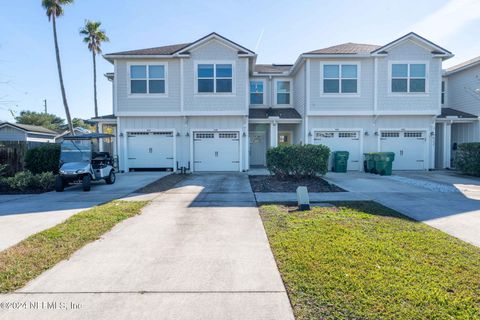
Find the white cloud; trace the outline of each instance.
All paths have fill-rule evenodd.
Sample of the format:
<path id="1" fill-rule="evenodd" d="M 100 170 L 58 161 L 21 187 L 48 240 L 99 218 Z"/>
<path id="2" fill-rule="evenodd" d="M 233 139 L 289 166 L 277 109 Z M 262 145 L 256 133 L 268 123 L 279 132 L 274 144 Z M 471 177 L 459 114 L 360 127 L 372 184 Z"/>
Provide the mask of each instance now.
<path id="1" fill-rule="evenodd" d="M 409 31 L 413 31 L 432 40 L 444 42 L 461 30 L 468 23 L 475 20 L 480 19 L 480 0 L 450 0 L 449 2 L 420 21 L 411 26 Z"/>

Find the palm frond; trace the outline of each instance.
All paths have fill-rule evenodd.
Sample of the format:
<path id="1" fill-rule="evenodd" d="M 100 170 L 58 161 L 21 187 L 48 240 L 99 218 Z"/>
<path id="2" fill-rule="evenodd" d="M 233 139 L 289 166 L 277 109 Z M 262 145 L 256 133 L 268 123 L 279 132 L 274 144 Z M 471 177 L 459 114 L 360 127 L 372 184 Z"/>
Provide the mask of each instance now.
<path id="1" fill-rule="evenodd" d="M 96 54 L 102 52 L 101 47 L 101 43 L 109 41 L 109 39 L 106 35 L 105 31 L 100 29 L 101 23 L 102 22 L 96 21 L 85 20 L 85 25 L 80 31 L 80 35 L 85 36 L 82 41 L 88 45 L 88 49 Z"/>

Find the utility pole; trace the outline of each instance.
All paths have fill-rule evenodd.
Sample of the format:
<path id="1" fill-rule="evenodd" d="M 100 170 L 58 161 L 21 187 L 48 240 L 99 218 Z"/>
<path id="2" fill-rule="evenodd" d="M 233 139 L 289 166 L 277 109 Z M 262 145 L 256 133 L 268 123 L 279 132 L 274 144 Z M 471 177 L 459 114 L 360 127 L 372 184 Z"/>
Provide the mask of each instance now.
<path id="1" fill-rule="evenodd" d="M 47 110 L 47 99 L 44 99 L 44 112 L 47 113 L 48 113 Z"/>

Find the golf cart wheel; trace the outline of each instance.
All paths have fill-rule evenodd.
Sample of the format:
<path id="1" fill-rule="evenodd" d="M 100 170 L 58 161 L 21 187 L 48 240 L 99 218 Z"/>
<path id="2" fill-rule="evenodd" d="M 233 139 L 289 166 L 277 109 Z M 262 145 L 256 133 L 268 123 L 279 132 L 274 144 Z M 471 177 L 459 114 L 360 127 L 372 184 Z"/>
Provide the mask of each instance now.
<path id="1" fill-rule="evenodd" d="M 116 177 L 114 171 L 112 171 L 114 170 L 110 171 L 109 175 L 105 180 L 107 184 L 114 184 L 116 179 Z"/>
<path id="2" fill-rule="evenodd" d="M 55 183 L 55 191 L 58 192 L 63 192 L 64 190 L 64 182 L 62 177 L 60 176 L 56 176 Z"/>
<path id="3" fill-rule="evenodd" d="M 86 174 L 88 175 L 84 175 L 82 179 L 82 183 L 83 191 L 90 191 L 91 187 L 91 179 L 90 175 Z"/>

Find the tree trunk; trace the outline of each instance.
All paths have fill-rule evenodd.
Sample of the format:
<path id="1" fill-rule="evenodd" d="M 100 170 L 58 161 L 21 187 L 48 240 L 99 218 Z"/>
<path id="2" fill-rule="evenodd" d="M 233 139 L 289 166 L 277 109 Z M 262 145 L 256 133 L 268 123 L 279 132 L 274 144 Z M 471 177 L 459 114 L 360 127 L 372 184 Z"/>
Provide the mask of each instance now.
<path id="1" fill-rule="evenodd" d="M 62 73 L 61 65 L 60 56 L 57 37 L 56 22 L 56 17 L 54 12 L 52 15 L 52 20 L 54 40 L 56 57 L 58 71 L 61 90 L 62 95 L 63 103 L 70 132 L 71 136 L 75 134 L 73 128 L 72 122 L 66 96 Z"/>
<path id="2" fill-rule="evenodd" d="M 95 117 L 98 117 L 98 112 L 97 97 L 97 93 L 96 74 L 96 55 L 95 50 L 92 50 L 93 62 L 93 73 L 94 91 L 94 109 Z M 96 130 L 97 134 L 99 132 L 98 127 L 98 123 L 96 123 Z"/>

